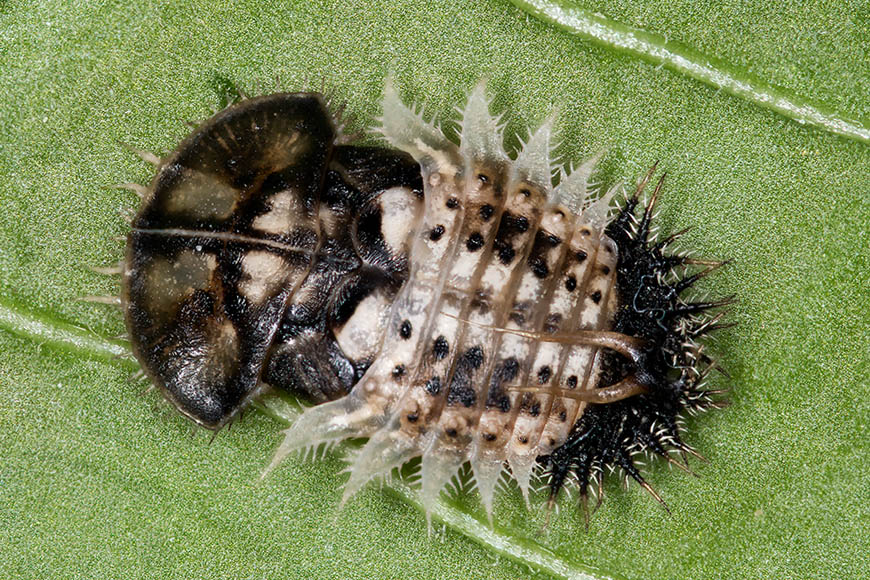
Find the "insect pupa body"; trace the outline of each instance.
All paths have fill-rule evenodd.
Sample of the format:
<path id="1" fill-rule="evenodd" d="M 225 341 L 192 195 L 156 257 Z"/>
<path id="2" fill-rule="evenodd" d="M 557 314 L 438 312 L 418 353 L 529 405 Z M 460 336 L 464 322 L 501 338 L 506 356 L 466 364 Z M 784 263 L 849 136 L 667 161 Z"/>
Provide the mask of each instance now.
<path id="1" fill-rule="evenodd" d="M 203 124 L 162 163 L 129 233 L 123 292 L 127 323 L 135 355 L 169 400 L 186 415 L 204 427 L 220 429 L 261 392 L 273 387 L 320 402 L 343 396 L 364 373 L 383 330 L 378 310 L 389 302 L 406 277 L 407 259 L 401 238 L 384 239 L 381 223 L 384 216 L 417 214 L 422 195 L 419 171 L 407 156 L 382 149 L 336 145 L 336 129 L 321 97 L 313 94 L 277 94 L 250 100 L 229 108 Z M 365 327 L 346 328 L 349 315 L 366 300 L 377 304 Z M 335 337 L 343 330 L 353 343 L 343 350 Z"/>

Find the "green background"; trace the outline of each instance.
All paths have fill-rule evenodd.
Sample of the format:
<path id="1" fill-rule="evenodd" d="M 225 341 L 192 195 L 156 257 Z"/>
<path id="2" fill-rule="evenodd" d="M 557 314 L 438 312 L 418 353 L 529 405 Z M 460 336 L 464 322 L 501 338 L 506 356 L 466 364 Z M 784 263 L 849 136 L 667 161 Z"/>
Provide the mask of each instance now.
<path id="1" fill-rule="evenodd" d="M 870 481 L 868 474 L 868 350 L 870 346 L 870 152 L 866 144 L 798 124 L 759 106 L 617 50 L 567 34 L 505 2 L 316 2 L 293 5 L 172 1 L 168 2 L 0 2 L 0 530 L 0 576 L 30 578 L 176 577 L 181 578 L 477 578 L 574 577 L 659 578 L 835 578 L 868 576 Z M 358 128 L 370 127 L 377 116 L 384 78 L 392 70 L 405 97 L 446 121 L 478 79 L 486 77 L 498 111 L 509 111 L 508 134 L 523 132 L 558 108 L 562 159 L 569 162 L 607 146 L 601 179 L 634 181 L 658 158 L 669 175 L 659 223 L 665 232 L 694 225 L 683 246 L 701 256 L 732 258 L 734 263 L 703 284 L 709 295 L 736 294 L 731 320 L 739 322 L 709 346 L 731 374 L 712 383 L 733 388 L 730 408 L 688 420 L 688 438 L 711 462 L 694 464 L 698 479 L 653 462 L 647 477 L 671 506 L 670 516 L 634 485 L 624 491 L 614 475 L 587 532 L 569 497 L 544 532 L 540 494 L 529 514 L 513 485 L 498 496 L 495 529 L 489 530 L 474 492 L 447 498 L 431 538 L 422 515 L 403 486 L 369 487 L 339 512 L 341 451 L 314 463 L 294 458 L 262 483 L 257 479 L 279 439 L 280 423 L 257 411 L 213 441 L 198 432 L 130 378 L 131 363 L 106 356 L 123 326 L 117 311 L 75 300 L 82 295 L 116 293 L 118 284 L 86 269 L 119 260 L 126 226 L 119 213 L 136 205 L 131 193 L 106 187 L 117 182 L 148 182 L 152 171 L 119 143 L 166 153 L 188 132 L 182 121 L 205 118 L 225 99 L 228 80 L 252 92 L 326 87 L 356 115 Z M 618 23 L 640 27 L 719 59 L 732 74 L 762 81 L 867 126 L 870 119 L 870 14 L 866 4 L 638 1 L 577 3 Z"/>

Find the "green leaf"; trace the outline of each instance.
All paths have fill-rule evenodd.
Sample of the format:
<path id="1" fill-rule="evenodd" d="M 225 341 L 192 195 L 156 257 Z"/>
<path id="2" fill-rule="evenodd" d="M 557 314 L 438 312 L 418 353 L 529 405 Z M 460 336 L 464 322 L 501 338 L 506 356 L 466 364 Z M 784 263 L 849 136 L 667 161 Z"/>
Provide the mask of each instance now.
<path id="1" fill-rule="evenodd" d="M 442 577 L 833 578 L 868 576 L 868 429 L 870 418 L 870 150 L 866 144 L 870 106 L 870 12 L 824 2 L 553 2 L 515 0 L 543 21 L 506 2 L 225 3 L 176 1 L 158 3 L 0 2 L 0 417 L 0 577 L 161 577 L 438 578 Z M 228 81 L 252 92 L 327 87 L 366 128 L 377 115 L 384 77 L 393 70 L 404 95 L 446 120 L 478 79 L 486 76 L 498 110 L 509 111 L 509 132 L 521 134 L 558 108 L 562 156 L 570 161 L 608 146 L 602 178 L 634 181 L 658 158 L 669 173 L 659 222 L 664 232 L 694 226 L 684 245 L 702 256 L 732 258 L 732 265 L 705 282 L 710 295 L 737 294 L 733 328 L 709 345 L 730 374 L 714 384 L 733 388 L 729 409 L 689 419 L 687 439 L 710 460 L 694 464 L 698 479 L 652 462 L 648 478 L 671 506 L 670 516 L 635 486 L 625 490 L 609 479 L 606 500 L 587 530 L 569 497 L 545 530 L 540 495 L 530 514 L 513 486 L 498 496 L 495 529 L 488 525 L 473 491 L 444 500 L 431 538 L 412 491 L 400 482 L 381 490 L 371 486 L 339 512 L 341 453 L 311 463 L 293 458 L 263 482 L 258 477 L 277 443 L 281 423 L 257 411 L 210 443 L 178 416 L 131 379 L 132 364 L 119 358 L 122 317 L 110 309 L 76 300 L 83 295 L 117 293 L 117 283 L 87 269 L 119 260 L 126 227 L 119 213 L 137 201 L 111 184 L 149 181 L 152 171 L 120 144 L 166 153 L 189 131 L 182 122 L 206 117 L 225 100 Z"/>

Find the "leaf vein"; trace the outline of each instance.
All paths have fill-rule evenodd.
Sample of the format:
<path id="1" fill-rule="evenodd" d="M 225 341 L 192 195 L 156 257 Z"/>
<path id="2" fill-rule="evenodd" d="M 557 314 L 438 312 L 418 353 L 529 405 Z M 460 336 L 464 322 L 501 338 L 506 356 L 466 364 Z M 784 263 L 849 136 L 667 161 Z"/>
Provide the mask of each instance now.
<path id="1" fill-rule="evenodd" d="M 773 85 L 738 68 L 703 54 L 695 49 L 646 30 L 626 25 L 578 7 L 567 7 L 557 0 L 510 0 L 514 5 L 526 12 L 565 31 L 605 47 L 626 53 L 694 79 L 765 109 L 770 110 L 793 121 L 870 145 L 870 129 L 858 121 L 845 117 L 835 110 Z"/>

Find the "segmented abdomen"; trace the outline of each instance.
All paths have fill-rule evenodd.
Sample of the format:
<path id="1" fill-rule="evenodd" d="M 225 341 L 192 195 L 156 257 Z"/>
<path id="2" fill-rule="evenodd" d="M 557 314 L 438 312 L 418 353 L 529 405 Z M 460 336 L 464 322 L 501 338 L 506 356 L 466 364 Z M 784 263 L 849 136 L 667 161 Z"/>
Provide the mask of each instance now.
<path id="1" fill-rule="evenodd" d="M 307 411 L 287 433 L 276 461 L 289 451 L 348 437 L 370 437 L 354 460 L 344 497 L 349 497 L 367 481 L 422 454 L 423 500 L 428 506 L 464 462 L 470 461 L 487 509 L 491 510 L 492 492 L 506 462 L 525 493 L 538 458 L 562 444 L 586 405 L 574 394 L 597 386 L 596 348 L 557 339 L 578 330 L 607 330 L 615 296 L 613 290 L 617 261 L 617 246 L 603 232 L 609 195 L 580 213 L 594 161 L 563 178 L 558 191 L 551 191 L 548 124 L 540 129 L 513 162 L 503 151 L 499 129 L 480 86 L 471 96 L 464 114 L 461 146 L 455 145 L 403 104 L 388 86 L 382 132 L 392 145 L 413 155 L 421 165 L 425 192 L 423 217 L 412 235 L 409 278 L 391 306 L 390 319 L 374 364 L 346 398 Z M 572 199 L 575 210 L 560 203 L 560 199 Z"/>
<path id="2" fill-rule="evenodd" d="M 371 479 L 422 455 L 422 499 L 428 511 L 444 485 L 468 460 L 486 509 L 491 514 L 495 485 L 507 468 L 527 497 L 532 471 L 546 462 L 551 499 L 575 476 L 584 506 L 589 482 L 601 482 L 602 466 L 618 466 L 661 502 L 637 470 L 631 454 L 647 449 L 683 467 L 669 452 L 695 453 L 678 436 L 679 413 L 718 406 L 701 386 L 714 364 L 696 340 L 723 325 L 701 313 L 730 301 L 684 302 L 679 294 L 722 263 L 696 260 L 666 251 L 677 235 L 658 241 L 649 232 L 660 180 L 639 221 L 633 214 L 654 167 L 611 221 L 609 214 L 616 187 L 587 201 L 588 180 L 598 159 L 593 158 L 552 184 L 549 122 L 532 135 L 513 160 L 504 151 L 499 121 L 491 116 L 482 84 L 473 91 L 462 116 L 459 146 L 403 103 L 388 80 L 380 132 L 394 149 L 350 146 L 318 93 L 272 94 L 234 104 L 202 124 L 163 162 L 144 197 L 129 236 L 122 297 L 133 351 L 149 375 L 179 410 L 204 427 L 219 430 L 260 394 L 276 388 L 322 404 L 308 409 L 287 432 L 271 466 L 292 451 L 359 437 L 370 439 L 353 458 L 345 500 Z M 697 264 L 707 268 L 691 275 L 674 269 Z"/>

